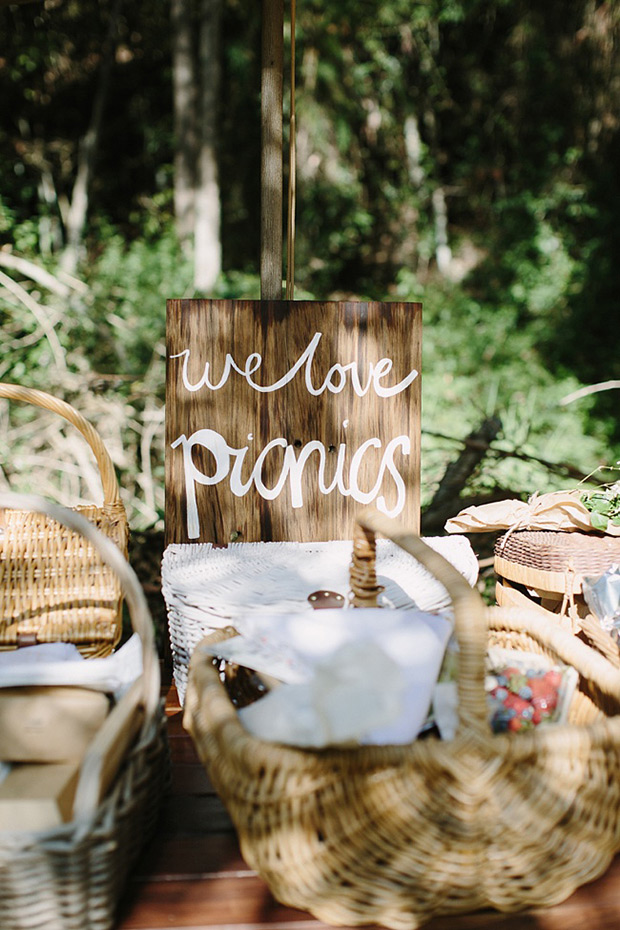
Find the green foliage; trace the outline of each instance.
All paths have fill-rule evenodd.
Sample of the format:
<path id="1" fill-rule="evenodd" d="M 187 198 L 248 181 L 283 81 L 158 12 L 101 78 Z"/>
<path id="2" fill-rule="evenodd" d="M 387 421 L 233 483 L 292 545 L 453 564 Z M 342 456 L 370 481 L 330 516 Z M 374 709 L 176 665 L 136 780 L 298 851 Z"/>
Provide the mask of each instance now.
<path id="1" fill-rule="evenodd" d="M 581 497 L 581 501 L 590 513 L 590 522 L 595 529 L 606 531 L 610 523 L 614 526 L 620 526 L 620 487 L 617 483 L 613 485 L 598 491 L 591 491 L 584 493 Z"/>
<path id="2" fill-rule="evenodd" d="M 89 272 L 90 291 L 88 313 L 80 312 L 75 324 L 80 331 L 75 333 L 75 352 L 89 359 L 89 365 L 96 371 L 128 375 L 137 379 L 142 378 L 155 357 L 162 361 L 164 355 L 166 298 L 182 297 L 192 293 L 193 266 L 190 260 L 183 258 L 173 230 L 169 229 L 153 240 L 140 239 L 128 244 L 117 234 L 109 237 L 103 250 Z"/>
<path id="3" fill-rule="evenodd" d="M 620 283 L 620 143 L 619 4 L 556 0 L 537 5 L 521 0 L 309 0 L 297 10 L 297 131 L 296 296 L 422 300 L 424 304 L 423 428 L 423 503 L 427 503 L 465 435 L 491 414 L 501 417 L 503 431 L 470 482 L 467 493 L 485 493 L 499 486 L 521 495 L 560 488 L 619 458 L 620 428 L 614 391 L 564 404 L 562 399 L 585 383 L 620 378 L 620 349 L 615 321 Z M 172 115 L 170 26 L 168 5 L 140 1 L 122 6 L 108 100 L 90 197 L 85 256 L 79 273 L 88 288 L 75 287 L 66 298 L 15 272 L 25 295 L 0 291 L 0 377 L 55 390 L 69 398 L 96 395 L 127 419 L 119 465 L 134 521 L 154 521 L 162 506 L 152 484 L 162 480 L 162 445 L 144 440 L 164 401 L 165 298 L 193 295 L 193 262 L 181 252 L 173 230 L 174 137 Z M 7 117 L 0 128 L 0 245 L 59 276 L 67 206 L 75 179 L 80 142 L 90 123 L 113 0 L 0 6 L 0 32 L 11 37 L 0 61 L 0 87 Z M 218 144 L 222 213 L 223 272 L 213 297 L 258 297 L 260 217 L 260 6 L 224 0 L 222 53 L 223 87 Z M 445 271 L 437 260 L 443 235 L 452 259 Z"/>
<path id="4" fill-rule="evenodd" d="M 13 211 L 0 199 L 0 233 L 5 233 L 9 231 L 14 227 L 15 221 L 15 216 Z"/>
<path id="5" fill-rule="evenodd" d="M 422 505 L 427 506 L 447 466 L 460 450 L 454 439 L 463 439 L 487 417 L 499 416 L 503 431 L 466 488 L 468 494 L 483 494 L 501 487 L 524 499 L 535 491 L 544 492 L 572 487 L 580 475 L 587 475 L 599 466 L 609 466 L 617 459 L 620 448 L 610 443 L 603 424 L 589 417 L 589 408 L 583 404 L 563 405 L 562 400 L 580 385 L 572 375 L 551 373 L 532 340 L 532 329 L 516 326 L 519 308 L 510 303 L 485 304 L 475 299 L 460 286 L 417 285 L 405 276 L 399 287 L 398 298 L 423 300 L 422 455 Z"/>

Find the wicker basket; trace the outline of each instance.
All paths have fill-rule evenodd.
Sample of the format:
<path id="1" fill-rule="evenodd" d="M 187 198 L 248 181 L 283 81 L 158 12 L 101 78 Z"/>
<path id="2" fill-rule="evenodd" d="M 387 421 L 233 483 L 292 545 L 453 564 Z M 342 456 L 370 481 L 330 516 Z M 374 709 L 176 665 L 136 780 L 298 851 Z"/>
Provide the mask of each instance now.
<path id="1" fill-rule="evenodd" d="M 105 656 L 118 644 L 122 630 L 122 598 L 118 577 L 101 559 L 96 549 L 81 536 L 49 519 L 48 515 L 7 508 L 0 517 L 0 649 L 5 650 L 35 642 L 65 641 L 74 643 L 86 657 Z M 0 398 L 23 402 L 55 412 L 78 429 L 94 453 L 103 488 L 103 503 L 101 507 L 90 505 L 74 508 L 116 543 L 121 552 L 127 557 L 128 525 L 111 458 L 93 426 L 68 404 L 40 391 L 9 384 L 0 384 Z"/>
<path id="2" fill-rule="evenodd" d="M 163 708 L 160 698 L 159 664 L 154 644 L 152 619 L 138 579 L 116 546 L 81 515 L 31 496 L 1 494 L 0 507 L 11 506 L 46 513 L 59 523 L 86 538 L 109 568 L 117 575 L 127 602 L 134 631 L 138 633 L 142 641 L 143 672 L 136 685 L 117 702 L 87 751 L 81 770 L 74 805 L 74 820 L 57 828 L 38 832 L 0 832 L 0 927 L 4 930 L 110 930 L 115 924 L 118 903 L 129 872 L 154 829 L 169 778 L 168 749 Z"/>
<path id="3" fill-rule="evenodd" d="M 366 746 L 318 751 L 302 750 L 260 741 L 244 730 L 215 664 L 197 648 L 191 660 L 184 723 L 235 824 L 245 860 L 265 880 L 276 899 L 334 925 L 378 924 L 398 930 L 412 930 L 436 915 L 465 913 L 490 906 L 506 912 L 561 902 L 580 885 L 603 874 L 620 845 L 620 716 L 620 674 L 603 656 L 540 615 L 519 609 L 486 608 L 478 595 L 446 561 L 412 534 L 394 534 L 389 521 L 373 513 L 359 520 L 366 532 L 387 534 L 442 581 L 452 598 L 459 649 L 459 726 L 453 741 L 442 741 L 432 736 L 404 746 Z M 571 702 L 568 722 L 518 733 L 492 734 L 484 689 L 484 658 L 489 645 L 538 653 L 576 668 L 579 684 Z"/>
<path id="4" fill-rule="evenodd" d="M 162 589 L 166 603 L 175 683 L 181 703 L 185 698 L 190 658 L 197 644 L 214 629 L 242 625 L 244 616 L 259 607 L 272 612 L 312 612 L 311 598 L 318 589 L 337 593 L 344 600 L 350 593 L 349 564 L 351 557 L 351 539 L 304 543 L 288 542 L 234 543 L 225 548 L 216 548 L 208 544 L 171 544 L 165 550 L 162 565 Z M 450 603 L 447 592 L 437 580 L 387 539 L 379 539 L 377 547 L 376 566 L 382 588 L 381 602 L 400 608 L 414 607 L 428 611 L 438 610 Z M 472 585 L 478 577 L 478 562 L 469 540 L 462 536 L 430 538 L 428 543 L 442 553 Z"/>
<path id="5" fill-rule="evenodd" d="M 542 611 L 572 633 L 581 634 L 617 664 L 619 649 L 592 614 L 582 592 L 583 578 L 600 576 L 615 563 L 620 563 L 620 538 L 615 536 L 582 532 L 546 531 L 517 531 L 507 533 L 497 539 L 495 546 L 494 569 L 497 577 L 496 588 L 496 599 L 499 606 L 526 606 Z"/>
<path id="6" fill-rule="evenodd" d="M 620 537 L 580 532 L 546 531 L 516 531 L 502 535 L 495 543 L 494 568 L 497 575 L 532 588 L 559 594 L 581 594 L 583 577 L 601 575 L 615 563 L 620 563 Z"/>

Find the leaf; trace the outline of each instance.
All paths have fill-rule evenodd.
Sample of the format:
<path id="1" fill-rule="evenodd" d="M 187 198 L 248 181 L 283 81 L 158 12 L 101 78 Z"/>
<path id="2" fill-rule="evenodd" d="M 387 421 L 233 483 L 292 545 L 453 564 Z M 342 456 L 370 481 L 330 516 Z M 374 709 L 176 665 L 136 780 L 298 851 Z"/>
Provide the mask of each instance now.
<path id="1" fill-rule="evenodd" d="M 611 502 L 606 498 L 601 496 L 597 496 L 592 498 L 592 510 L 598 513 L 607 515 L 610 514 L 612 507 Z"/>
<path id="2" fill-rule="evenodd" d="M 595 529 L 602 530 L 606 530 L 608 526 L 609 521 L 607 516 L 595 511 L 591 513 L 590 520 L 591 524 Z"/>

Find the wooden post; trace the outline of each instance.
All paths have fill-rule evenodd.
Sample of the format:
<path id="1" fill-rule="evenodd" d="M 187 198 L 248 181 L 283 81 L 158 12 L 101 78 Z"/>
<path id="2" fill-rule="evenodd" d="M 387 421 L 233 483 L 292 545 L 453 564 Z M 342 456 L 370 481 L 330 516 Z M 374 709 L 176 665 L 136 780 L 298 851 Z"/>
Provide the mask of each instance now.
<path id="1" fill-rule="evenodd" d="M 282 219 L 283 185 L 282 155 L 283 125 L 282 107 L 283 91 L 283 0 L 263 0 L 261 91 L 261 252 L 260 269 L 261 299 L 278 300 L 282 298 Z"/>

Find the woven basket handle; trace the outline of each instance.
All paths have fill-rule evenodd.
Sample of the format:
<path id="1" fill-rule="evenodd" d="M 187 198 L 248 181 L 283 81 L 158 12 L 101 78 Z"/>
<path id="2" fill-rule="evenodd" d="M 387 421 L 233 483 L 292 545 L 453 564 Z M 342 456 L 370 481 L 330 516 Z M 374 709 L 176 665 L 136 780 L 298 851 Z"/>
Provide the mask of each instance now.
<path id="1" fill-rule="evenodd" d="M 105 505 L 114 505 L 120 503 L 119 489 L 113 462 L 107 450 L 95 428 L 76 410 L 70 404 L 42 391 L 8 383 L 0 383 L 0 398 L 27 403 L 34 406 L 49 410 L 61 416 L 78 429 L 88 443 L 95 457 L 100 474 Z"/>
<path id="2" fill-rule="evenodd" d="M 445 587 L 452 601 L 455 623 L 455 633 L 459 646 L 458 663 L 459 734 L 476 734 L 487 742 L 489 737 L 488 712 L 484 687 L 486 650 L 488 637 L 484 603 L 479 595 L 459 572 L 444 557 L 428 546 L 416 534 L 396 529 L 392 520 L 373 510 L 368 510 L 358 516 L 354 536 L 354 562 L 356 545 L 363 536 L 374 551 L 374 534 L 379 533 L 393 542 L 413 557 Z M 367 598 L 374 573 L 372 558 L 367 565 L 371 575 L 366 585 L 361 586 L 354 570 L 351 574 L 351 584 L 355 598 L 361 594 L 362 598 Z"/>
<path id="3" fill-rule="evenodd" d="M 142 645 L 142 675 L 111 711 L 85 755 L 76 792 L 74 810 L 76 816 L 88 818 L 93 814 L 124 758 L 128 745 L 135 736 L 141 724 L 144 733 L 152 721 L 160 701 L 160 668 L 155 644 L 153 620 L 142 588 L 133 569 L 115 544 L 93 524 L 79 513 L 35 495 L 6 492 L 0 494 L 0 509 L 16 509 L 42 513 L 88 540 L 104 562 L 117 574 L 128 608 L 133 630 L 139 635 Z"/>

